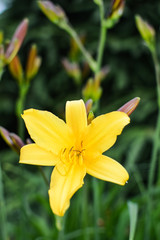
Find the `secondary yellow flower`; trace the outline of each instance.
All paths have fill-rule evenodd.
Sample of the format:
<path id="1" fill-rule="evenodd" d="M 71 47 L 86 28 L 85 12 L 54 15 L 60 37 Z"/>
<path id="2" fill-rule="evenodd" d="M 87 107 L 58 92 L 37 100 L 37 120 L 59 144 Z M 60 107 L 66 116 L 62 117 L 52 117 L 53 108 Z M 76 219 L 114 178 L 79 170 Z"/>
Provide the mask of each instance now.
<path id="1" fill-rule="evenodd" d="M 52 173 L 49 194 L 50 205 L 53 212 L 62 217 L 70 204 L 70 199 L 77 190 L 82 187 L 84 178 L 86 173 L 103 180 L 113 182 L 121 185 L 125 184 L 129 177 L 127 171 L 116 161 L 102 154 L 107 150 L 115 143 L 117 136 L 121 134 L 122 129 L 129 123 L 130 120 L 126 113 L 116 111 L 96 117 L 88 126 L 87 123 L 87 116 L 85 106 L 83 100 L 79 100 L 75 101 L 68 101 L 66 104 L 66 123 L 51 113 L 46 111 L 41 111 L 33 109 L 26 110 L 22 116 L 24 120 L 29 133 L 35 143 L 22 147 L 20 157 L 20 163 L 48 166 L 55 166 Z"/>

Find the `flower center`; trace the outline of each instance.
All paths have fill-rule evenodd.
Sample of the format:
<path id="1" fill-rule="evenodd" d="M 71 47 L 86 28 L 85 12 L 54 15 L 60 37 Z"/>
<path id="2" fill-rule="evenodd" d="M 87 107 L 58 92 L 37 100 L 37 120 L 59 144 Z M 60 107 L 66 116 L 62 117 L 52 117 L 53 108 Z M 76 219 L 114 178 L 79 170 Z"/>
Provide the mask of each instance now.
<path id="1" fill-rule="evenodd" d="M 72 147 L 70 148 L 65 148 L 60 151 L 59 158 L 60 160 L 58 164 L 57 163 L 57 168 L 59 172 L 63 175 L 66 175 L 69 170 L 71 166 L 71 165 L 75 164 L 79 164 L 81 166 L 83 165 L 84 159 L 85 149 L 83 149 L 81 148 L 80 150 L 75 148 L 76 147 Z"/>

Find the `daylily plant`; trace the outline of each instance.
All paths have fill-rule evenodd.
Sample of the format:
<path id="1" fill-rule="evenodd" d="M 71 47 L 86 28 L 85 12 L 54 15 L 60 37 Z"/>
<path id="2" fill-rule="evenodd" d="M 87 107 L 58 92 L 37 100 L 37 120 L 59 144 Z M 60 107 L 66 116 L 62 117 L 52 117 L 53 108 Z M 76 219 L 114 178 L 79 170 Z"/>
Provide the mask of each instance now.
<path id="1" fill-rule="evenodd" d="M 50 112 L 31 109 L 26 110 L 22 116 L 24 120 L 29 133 L 35 143 L 26 145 L 21 148 L 20 163 L 48 166 L 55 166 L 52 173 L 49 194 L 50 205 L 52 210 L 56 215 L 63 216 L 70 204 L 70 199 L 77 190 L 82 187 L 85 175 L 88 174 L 100 179 L 123 185 L 127 182 L 129 176 L 125 168 L 113 159 L 102 154 L 114 144 L 117 138 L 117 135 L 120 135 L 123 129 L 130 121 L 129 117 L 126 113 L 117 111 L 105 114 L 97 117 L 88 125 L 85 105 L 83 100 L 77 100 L 75 101 L 68 101 L 66 104 L 66 123 Z"/>

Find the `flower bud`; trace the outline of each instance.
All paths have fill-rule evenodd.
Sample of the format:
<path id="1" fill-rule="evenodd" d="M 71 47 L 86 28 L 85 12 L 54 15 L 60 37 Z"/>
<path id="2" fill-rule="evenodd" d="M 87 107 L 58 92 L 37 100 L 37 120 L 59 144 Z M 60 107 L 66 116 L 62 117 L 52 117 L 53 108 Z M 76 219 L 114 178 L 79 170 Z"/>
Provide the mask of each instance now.
<path id="1" fill-rule="evenodd" d="M 0 31 L 0 46 L 3 42 L 3 33 L 4 32 Z"/>
<path id="2" fill-rule="evenodd" d="M 11 62 L 9 64 L 9 69 L 13 77 L 17 80 L 18 84 L 21 84 L 23 80 L 23 70 L 20 60 L 18 56 L 15 56 Z"/>
<path id="3" fill-rule="evenodd" d="M 5 62 L 7 63 L 11 62 L 11 61 L 16 55 L 20 47 L 21 46 L 25 36 L 27 32 L 28 26 L 28 19 L 24 19 L 19 25 L 16 30 L 6 50 L 5 55 Z"/>
<path id="4" fill-rule="evenodd" d="M 78 64 L 74 62 L 74 63 L 69 62 L 68 59 L 63 59 L 62 62 L 62 64 L 64 68 L 70 77 L 74 79 L 77 84 L 79 84 L 81 81 L 81 72 Z"/>
<path id="5" fill-rule="evenodd" d="M 8 146 L 19 154 L 20 152 L 21 147 L 25 146 L 24 145 L 24 144 L 20 137 L 13 133 L 10 133 L 9 131 L 2 127 L 0 127 L 0 133 L 5 142 L 9 145 Z"/>
<path id="6" fill-rule="evenodd" d="M 0 127 L 0 133 L 5 142 L 10 146 L 13 146 L 13 142 L 9 136 L 9 131 L 2 127 Z"/>
<path id="7" fill-rule="evenodd" d="M 118 21 L 122 15 L 124 10 L 125 2 L 125 0 L 113 0 L 111 7 L 110 12 L 107 19 L 106 20 L 105 24 L 107 28 L 112 28 Z"/>
<path id="8" fill-rule="evenodd" d="M 43 13 L 47 16 L 47 18 L 53 22 L 53 23 L 57 24 L 63 21 L 67 21 L 67 19 L 65 13 L 61 7 L 52 3 L 51 1 L 45 1 L 41 0 L 43 1 L 38 1 L 38 4 Z"/>
<path id="9" fill-rule="evenodd" d="M 41 59 L 38 55 L 37 57 L 37 47 L 34 43 L 31 47 L 31 48 L 29 52 L 28 58 L 26 66 L 26 80 L 29 81 L 36 75 L 40 67 L 41 63 Z"/>
<path id="10" fill-rule="evenodd" d="M 87 121 L 88 125 L 91 123 L 94 118 L 94 113 L 91 111 L 90 111 L 87 117 Z"/>
<path id="11" fill-rule="evenodd" d="M 101 5 L 101 0 L 92 0 L 96 3 L 94 4 Z"/>
<path id="12" fill-rule="evenodd" d="M 85 87 L 83 88 L 82 93 L 85 100 L 86 102 L 88 99 L 92 99 L 95 102 L 99 100 L 101 96 L 102 92 L 102 88 L 100 86 L 100 80 L 97 78 L 94 79 L 90 78 L 87 83 Z"/>
<path id="13" fill-rule="evenodd" d="M 0 45 L 0 81 L 3 73 L 4 61 L 4 46 L 2 45 Z"/>
<path id="14" fill-rule="evenodd" d="M 93 102 L 93 101 L 94 100 L 90 99 L 86 101 L 88 102 L 85 103 L 86 110 L 87 116 L 91 110 Z"/>
<path id="15" fill-rule="evenodd" d="M 15 147 L 17 148 L 18 152 L 20 152 L 20 150 L 24 145 L 23 141 L 22 140 L 19 136 L 14 133 L 10 133 L 9 135 L 11 139 L 12 140 Z"/>
<path id="16" fill-rule="evenodd" d="M 99 80 L 100 81 L 104 80 L 104 79 L 108 74 L 110 71 L 110 70 L 108 66 L 104 66 L 98 73 L 98 75 L 97 73 L 95 78 Z"/>
<path id="17" fill-rule="evenodd" d="M 81 52 L 78 45 L 77 44 L 77 43 L 74 38 L 71 38 L 70 42 L 70 46 L 69 57 L 71 60 L 77 62 L 81 56 Z M 85 44 L 86 36 L 83 34 L 79 36 L 79 38 L 80 40 L 83 45 Z"/>
<path id="18" fill-rule="evenodd" d="M 140 98 L 138 97 L 137 97 L 133 98 L 133 99 L 129 101 L 116 111 L 125 112 L 129 117 L 132 113 L 137 107 L 140 101 Z"/>
<path id="19" fill-rule="evenodd" d="M 141 36 L 145 42 L 148 47 L 151 51 L 155 51 L 155 31 L 153 27 L 145 21 L 139 16 L 138 15 L 135 17 L 136 23 L 136 25 L 141 35 Z"/>

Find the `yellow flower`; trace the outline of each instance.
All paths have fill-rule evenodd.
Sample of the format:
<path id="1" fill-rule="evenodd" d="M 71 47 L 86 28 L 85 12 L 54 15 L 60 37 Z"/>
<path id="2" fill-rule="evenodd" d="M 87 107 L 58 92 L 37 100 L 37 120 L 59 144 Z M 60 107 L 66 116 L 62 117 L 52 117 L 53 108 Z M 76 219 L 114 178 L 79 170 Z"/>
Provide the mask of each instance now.
<path id="1" fill-rule="evenodd" d="M 125 184 L 129 177 L 127 171 L 116 161 L 102 154 L 107 150 L 115 143 L 117 136 L 121 134 L 122 128 L 130 122 L 129 117 L 125 113 L 116 111 L 96 117 L 88 126 L 87 123 L 87 116 L 85 106 L 83 100 L 78 100 L 76 101 L 68 101 L 66 104 L 66 123 L 51 113 L 46 111 L 41 111 L 33 109 L 26 110 L 22 116 L 24 120 L 29 133 L 35 143 L 22 147 L 20 157 L 20 163 L 48 166 L 55 166 L 52 173 L 49 194 L 50 205 L 52 210 L 56 215 L 63 216 L 70 204 L 70 199 L 77 190 L 82 187 L 84 178 L 86 173 L 103 180 L 113 182 L 121 185 Z"/>

